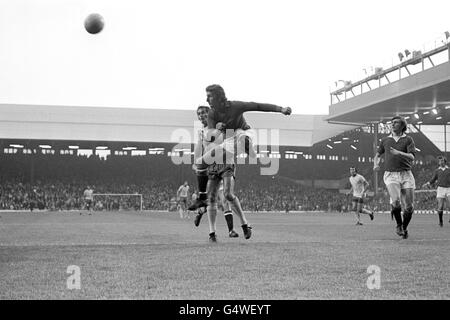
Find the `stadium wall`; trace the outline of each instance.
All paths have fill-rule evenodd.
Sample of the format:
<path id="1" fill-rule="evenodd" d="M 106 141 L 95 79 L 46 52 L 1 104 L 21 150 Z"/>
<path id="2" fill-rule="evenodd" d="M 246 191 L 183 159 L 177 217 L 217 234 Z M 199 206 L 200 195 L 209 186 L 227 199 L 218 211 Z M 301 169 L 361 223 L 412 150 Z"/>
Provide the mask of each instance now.
<path id="1" fill-rule="evenodd" d="M 175 110 L 97 107 L 57 106 L 0 104 L 0 139 L 66 140 L 81 141 L 118 141 L 141 142 L 159 142 L 163 143 L 178 142 L 179 136 L 173 132 L 188 132 L 192 140 L 199 125 L 194 110 Z M 279 129 L 279 141 L 281 146 L 310 146 L 322 139 L 344 132 L 355 127 L 329 124 L 324 120 L 325 115 L 292 115 L 288 117 L 275 113 L 246 113 L 246 119 L 254 129 Z M 189 143 L 194 141 L 184 141 Z"/>
<path id="2" fill-rule="evenodd" d="M 308 187 L 314 188 L 335 189 L 340 189 L 344 187 L 345 185 L 345 181 L 343 184 L 342 179 L 317 179 L 315 180 L 295 180 L 295 182 L 301 185 Z"/>

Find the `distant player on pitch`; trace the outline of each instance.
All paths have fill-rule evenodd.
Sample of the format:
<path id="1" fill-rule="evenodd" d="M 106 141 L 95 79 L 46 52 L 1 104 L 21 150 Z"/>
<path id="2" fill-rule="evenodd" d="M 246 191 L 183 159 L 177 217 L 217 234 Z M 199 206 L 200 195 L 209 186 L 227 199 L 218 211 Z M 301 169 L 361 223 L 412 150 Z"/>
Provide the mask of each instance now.
<path id="1" fill-rule="evenodd" d="M 369 184 L 363 176 L 357 173 L 357 169 L 354 167 L 350 167 L 350 175 L 349 179 L 351 186 L 351 188 L 348 193 L 349 194 L 353 193 L 352 204 L 352 210 L 355 211 L 357 221 L 356 225 L 363 225 L 360 220 L 360 213 L 368 214 L 371 220 L 375 219 L 373 211 L 369 211 L 363 207 L 364 199 L 367 190 L 369 186 Z"/>
<path id="2" fill-rule="evenodd" d="M 374 171 L 380 170 L 379 163 L 383 154 L 385 158 L 385 171 L 383 179 L 393 203 L 392 212 L 397 224 L 396 233 L 405 239 L 409 238 L 407 228 L 412 218 L 414 210 L 413 205 L 414 199 L 415 179 L 411 170 L 415 156 L 416 151 L 414 141 L 411 136 L 405 134 L 407 127 L 407 121 L 402 117 L 396 116 L 392 118 L 392 134 L 382 139 L 374 158 Z M 403 211 L 403 218 L 402 215 L 401 194 L 405 195 L 405 207 Z"/>
<path id="3" fill-rule="evenodd" d="M 443 216 L 444 204 L 447 203 L 447 208 L 449 208 L 450 202 L 450 169 L 447 165 L 447 159 L 443 156 L 438 156 L 438 163 L 439 167 L 435 171 L 434 175 L 431 180 L 425 183 L 422 187 L 429 187 L 437 181 L 437 210 L 439 218 L 439 226 L 443 228 Z"/>
<path id="4" fill-rule="evenodd" d="M 93 204 L 93 196 L 94 192 L 92 188 L 89 186 L 88 185 L 84 192 L 85 206 L 89 213 L 90 216 L 91 214 L 91 208 Z M 81 211 L 80 214 L 81 216 Z"/>
<path id="5" fill-rule="evenodd" d="M 188 217 L 187 214 L 187 205 L 189 193 L 189 186 L 187 181 L 185 181 L 184 184 L 179 187 L 177 191 L 177 199 L 179 204 L 179 208 L 180 218 L 183 219 L 184 217 Z"/>

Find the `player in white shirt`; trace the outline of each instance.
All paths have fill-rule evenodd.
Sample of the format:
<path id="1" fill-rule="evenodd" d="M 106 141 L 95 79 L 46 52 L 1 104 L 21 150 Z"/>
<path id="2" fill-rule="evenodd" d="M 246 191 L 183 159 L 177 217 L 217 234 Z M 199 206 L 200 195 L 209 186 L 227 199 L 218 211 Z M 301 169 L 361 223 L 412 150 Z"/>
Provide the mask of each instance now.
<path id="1" fill-rule="evenodd" d="M 371 220 L 375 219 L 373 211 L 369 211 L 363 207 L 364 199 L 367 190 L 369 186 L 369 184 L 363 176 L 357 173 L 357 169 L 354 167 L 350 167 L 350 175 L 349 179 L 351 186 L 351 188 L 348 193 L 349 194 L 353 193 L 352 204 L 352 209 L 356 214 L 357 221 L 356 225 L 362 225 L 360 218 L 360 213 L 368 214 Z"/>
<path id="2" fill-rule="evenodd" d="M 198 192 L 198 196 L 196 200 L 192 203 L 188 209 L 193 211 L 198 209 L 207 208 L 207 190 L 208 176 L 207 171 L 208 165 L 204 162 L 197 162 L 193 164 L 193 169 L 195 172 L 197 178 Z M 208 113 L 210 109 L 208 106 L 199 106 L 196 112 L 198 120 L 203 124 L 203 128 L 198 131 L 198 139 L 197 143 L 194 148 L 194 158 L 196 159 L 200 158 L 203 154 L 207 146 L 207 121 Z"/>
<path id="3" fill-rule="evenodd" d="M 93 204 L 93 193 L 94 193 L 93 189 L 89 186 L 88 185 L 84 192 L 85 205 L 87 210 L 88 210 L 89 214 L 90 216 L 91 214 L 91 208 Z M 81 216 L 81 211 L 80 214 Z"/>
<path id="4" fill-rule="evenodd" d="M 179 208 L 180 218 L 183 219 L 186 215 L 188 218 L 187 213 L 187 204 L 189 193 L 189 186 L 187 181 L 185 181 L 184 184 L 179 187 L 177 191 L 177 199 L 179 203 Z"/>

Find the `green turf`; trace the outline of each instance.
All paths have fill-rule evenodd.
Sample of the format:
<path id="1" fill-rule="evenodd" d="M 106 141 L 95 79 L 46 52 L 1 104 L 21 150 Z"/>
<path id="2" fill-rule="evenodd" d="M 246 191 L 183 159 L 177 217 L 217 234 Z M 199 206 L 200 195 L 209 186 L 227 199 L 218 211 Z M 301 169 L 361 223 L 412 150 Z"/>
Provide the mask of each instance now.
<path id="1" fill-rule="evenodd" d="M 240 237 L 236 239 L 228 239 L 224 218 L 218 217 L 218 244 L 208 244 L 208 225 L 206 215 L 199 228 L 194 227 L 193 220 L 181 220 L 177 213 L 158 213 L 104 212 L 81 216 L 76 212 L 52 213 L 2 213 L 0 220 L 0 299 L 270 299 L 450 299 L 450 226 L 447 220 L 443 228 L 438 228 L 436 215 L 415 215 L 410 226 L 410 239 L 404 240 L 394 234 L 394 224 L 388 214 L 380 214 L 371 222 L 367 216 L 363 217 L 364 226 L 355 226 L 353 214 L 293 213 L 288 215 L 276 213 L 247 214 L 255 232 L 250 240 L 245 240 L 236 217 L 235 224 Z M 81 267 L 81 290 L 67 290 L 66 281 L 69 276 L 66 272 L 69 264 Z M 368 290 L 366 283 L 369 275 L 366 270 L 372 264 L 381 268 L 381 289 Z"/>

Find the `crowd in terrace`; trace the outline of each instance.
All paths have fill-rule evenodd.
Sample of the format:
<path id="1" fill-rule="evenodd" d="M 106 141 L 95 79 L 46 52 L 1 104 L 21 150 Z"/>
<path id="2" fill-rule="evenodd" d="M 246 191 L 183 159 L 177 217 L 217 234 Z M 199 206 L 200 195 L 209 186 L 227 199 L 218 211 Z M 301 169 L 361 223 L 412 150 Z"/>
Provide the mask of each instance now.
<path id="1" fill-rule="evenodd" d="M 168 163 L 167 158 L 156 158 L 150 163 L 146 157 L 129 157 L 117 158 L 113 161 L 103 160 L 97 157 L 49 156 L 35 159 L 32 166 L 26 157 L 15 156 L 14 161 L 3 161 L 0 170 L 0 209 L 19 210 L 45 209 L 50 210 L 79 210 L 85 207 L 83 192 L 89 184 L 96 194 L 141 194 L 143 198 L 143 210 L 176 210 L 176 190 L 186 179 L 191 187 L 191 194 L 196 188 L 196 179 L 189 165 L 178 166 Z M 244 210 L 256 212 L 269 211 L 331 211 L 336 212 L 349 211 L 352 198 L 336 190 L 309 187 L 298 183 L 293 179 L 285 179 L 281 176 L 265 176 L 258 173 L 256 166 L 243 170 L 238 168 L 236 182 L 236 194 L 240 198 Z M 95 196 L 93 207 L 97 210 L 136 210 L 140 208 L 140 196 Z M 436 163 L 414 165 L 417 189 L 430 180 L 436 167 Z M 435 209 L 435 193 L 430 190 L 426 192 L 416 192 L 415 209 Z M 377 199 L 368 199 L 367 205 L 372 208 L 385 211 L 390 210 L 389 199 L 386 192 L 382 192 Z M 361 170 L 371 184 L 371 167 L 367 166 Z M 381 190 L 385 190 L 384 184 L 380 181 Z M 348 173 L 343 173 L 342 178 L 348 177 Z"/>

